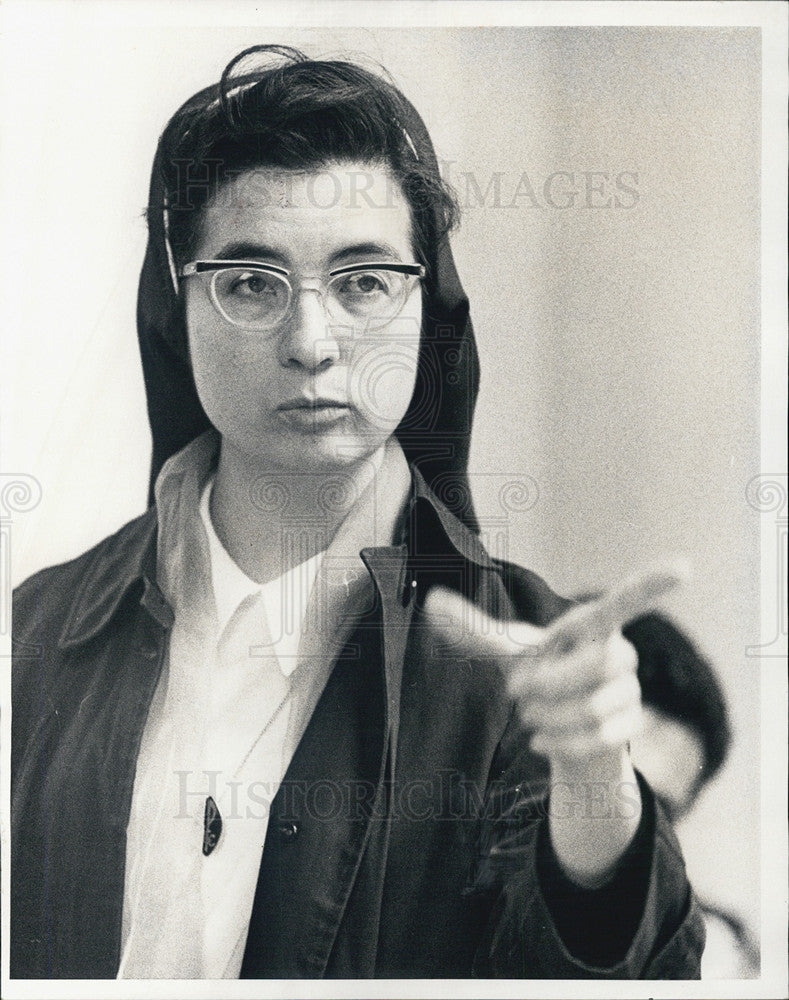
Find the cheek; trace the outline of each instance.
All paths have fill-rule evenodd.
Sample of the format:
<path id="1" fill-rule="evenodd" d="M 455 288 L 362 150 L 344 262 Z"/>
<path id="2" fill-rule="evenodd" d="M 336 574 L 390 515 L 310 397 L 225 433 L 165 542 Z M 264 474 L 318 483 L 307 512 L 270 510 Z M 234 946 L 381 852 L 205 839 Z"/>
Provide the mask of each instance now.
<path id="1" fill-rule="evenodd" d="M 399 318 L 386 329 L 354 342 L 348 369 L 349 394 L 361 411 L 366 423 L 391 433 L 399 424 L 409 405 L 415 385 L 420 343 L 421 311 L 409 319 Z"/>
<path id="2" fill-rule="evenodd" d="M 261 393 L 265 372 L 271 368 L 261 356 L 262 344 L 229 335 L 210 304 L 208 310 L 200 300 L 190 302 L 188 297 L 186 311 L 190 361 L 198 396 L 209 419 L 220 431 L 229 422 L 237 419 L 239 413 Z"/>
<path id="3" fill-rule="evenodd" d="M 186 313 L 189 357 L 195 383 L 200 400 L 210 419 L 215 423 L 213 411 L 222 394 L 222 386 L 226 379 L 226 369 L 230 367 L 226 352 L 221 347 L 221 339 L 211 336 L 211 318 L 198 298 L 187 294 Z"/>

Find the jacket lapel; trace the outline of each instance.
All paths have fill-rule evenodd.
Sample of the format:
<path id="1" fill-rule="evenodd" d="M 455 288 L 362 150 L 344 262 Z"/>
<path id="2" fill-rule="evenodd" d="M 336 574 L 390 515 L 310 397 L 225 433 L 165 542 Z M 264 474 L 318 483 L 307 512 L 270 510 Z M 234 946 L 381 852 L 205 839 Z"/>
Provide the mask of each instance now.
<path id="1" fill-rule="evenodd" d="M 241 978 L 313 978 L 323 976 L 365 849 L 385 852 L 385 837 L 370 838 L 371 827 L 385 816 L 391 747 L 396 744 L 400 682 L 413 602 L 403 600 L 403 581 L 407 564 L 405 545 L 364 550 L 362 555 L 374 582 L 378 599 L 374 610 L 359 622 L 340 655 L 273 803 L 241 974 Z M 372 894 L 366 904 L 370 923 L 376 921 L 380 892 Z M 368 924 L 367 941 L 375 939 Z M 375 867 L 383 871 L 383 856 Z"/>
<path id="2" fill-rule="evenodd" d="M 274 800 L 272 808 L 241 973 L 241 978 L 315 978 L 330 975 L 374 976 L 382 889 L 389 835 L 389 790 L 395 766 L 403 666 L 417 594 L 415 568 L 426 582 L 451 553 L 451 572 L 476 573 L 493 565 L 477 537 L 456 521 L 430 491 L 419 473 L 415 471 L 412 498 L 404 524 L 408 543 L 364 549 L 360 553 L 373 581 L 377 598 L 374 610 L 360 621 L 341 653 Z M 354 886 L 353 924 L 360 932 L 353 935 L 353 956 L 331 955 Z M 437 563 L 433 550 L 437 545 L 444 557 Z"/>

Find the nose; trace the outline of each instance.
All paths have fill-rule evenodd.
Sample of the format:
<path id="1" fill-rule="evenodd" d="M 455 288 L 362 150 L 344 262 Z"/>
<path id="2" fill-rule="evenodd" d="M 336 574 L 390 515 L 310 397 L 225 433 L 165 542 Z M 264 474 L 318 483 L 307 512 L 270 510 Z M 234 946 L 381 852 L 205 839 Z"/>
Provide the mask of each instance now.
<path id="1" fill-rule="evenodd" d="M 312 373 L 331 366 L 340 356 L 340 346 L 327 320 L 322 293 L 318 288 L 303 288 L 295 293 L 296 300 L 292 314 L 281 336 L 279 346 L 280 360 L 284 367 L 295 368 Z"/>

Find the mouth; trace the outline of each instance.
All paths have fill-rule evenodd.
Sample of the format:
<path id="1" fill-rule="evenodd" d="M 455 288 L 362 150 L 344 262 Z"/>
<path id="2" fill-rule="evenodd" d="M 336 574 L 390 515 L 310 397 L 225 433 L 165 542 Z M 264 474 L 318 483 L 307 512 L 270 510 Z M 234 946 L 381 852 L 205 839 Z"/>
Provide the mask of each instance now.
<path id="1" fill-rule="evenodd" d="M 278 417 L 293 428 L 302 431 L 313 432 L 337 424 L 350 416 L 352 412 L 352 407 L 343 401 L 326 397 L 298 397 L 284 402 L 277 407 Z"/>
<path id="2" fill-rule="evenodd" d="M 351 409 L 349 404 L 341 400 L 334 399 L 327 397 L 297 397 L 284 402 L 277 407 L 278 411 L 283 412 L 296 412 L 300 411 L 315 412 L 319 412 L 327 410 L 346 411 Z"/>

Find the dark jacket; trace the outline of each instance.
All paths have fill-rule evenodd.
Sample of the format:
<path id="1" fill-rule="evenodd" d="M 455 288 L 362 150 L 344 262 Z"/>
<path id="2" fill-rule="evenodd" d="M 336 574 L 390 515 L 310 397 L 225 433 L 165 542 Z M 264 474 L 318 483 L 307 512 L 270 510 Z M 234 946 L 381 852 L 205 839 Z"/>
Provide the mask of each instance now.
<path id="1" fill-rule="evenodd" d="M 537 576 L 489 558 L 479 539 L 466 468 L 480 369 L 468 304 L 437 215 L 434 240 L 427 249 L 418 373 L 413 399 L 395 433 L 414 471 L 414 489 L 401 545 L 363 550 L 378 596 L 345 645 L 272 806 L 243 967 L 243 977 L 317 976 L 696 977 L 703 933 L 675 839 L 644 785 L 644 817 L 631 849 L 610 885 L 596 892 L 580 892 L 561 878 L 546 838 L 546 763 L 531 753 L 493 663 L 465 662 L 433 647 L 420 608 L 429 586 L 439 582 L 467 595 L 492 614 L 545 625 L 566 606 Z M 18 588 L 14 620 L 11 976 L 19 977 L 113 977 L 119 965 L 126 831 L 141 736 L 168 644 L 173 615 L 156 585 L 156 513 L 151 510 L 75 561 L 42 571 Z M 222 95 L 218 85 L 192 97 L 166 127 L 153 162 L 147 217 L 149 237 L 139 285 L 137 325 L 153 443 L 151 484 L 166 460 L 209 426 L 190 368 L 184 305 L 167 240 L 168 172 L 202 108 L 226 109 L 246 94 L 246 83 Z M 406 101 L 398 118 L 423 169 L 439 173 L 432 144 L 419 114 Z"/>
<path id="2" fill-rule="evenodd" d="M 435 582 L 460 590 L 491 613 L 545 625 L 566 606 L 536 575 L 489 558 L 478 538 L 445 509 L 417 472 L 402 544 L 362 552 L 378 593 L 376 603 L 359 621 L 340 657 L 272 806 L 242 973 L 242 977 L 606 977 L 696 978 L 704 935 L 675 838 L 644 784 L 645 810 L 636 846 L 609 888 L 583 893 L 564 883 L 546 844 L 547 774 L 544 761 L 531 753 L 494 664 L 461 660 L 434 648 L 420 613 L 424 593 Z M 115 977 L 119 961 L 127 822 L 141 733 L 168 643 L 172 612 L 155 584 L 156 515 L 152 510 L 74 561 L 42 571 L 17 589 L 14 613 L 11 977 Z"/>

